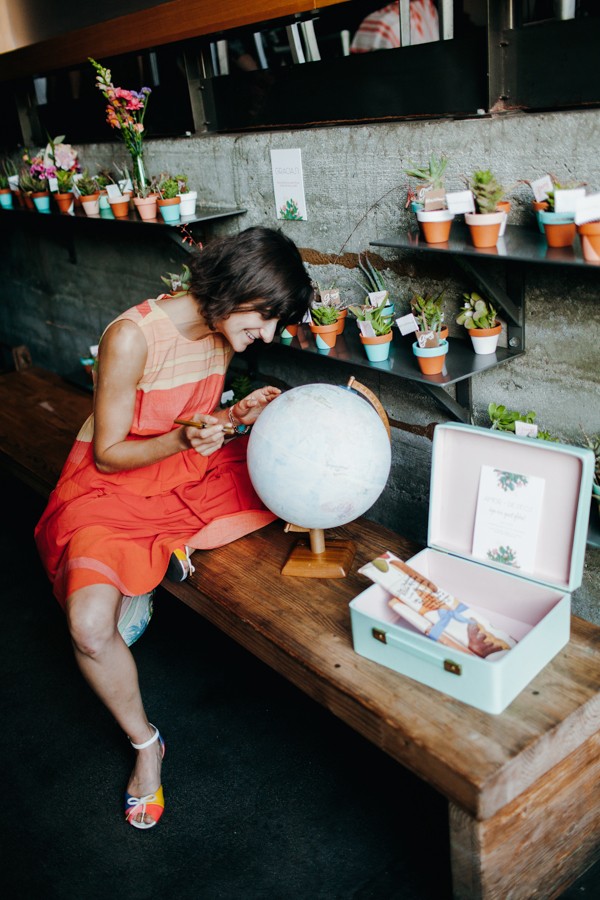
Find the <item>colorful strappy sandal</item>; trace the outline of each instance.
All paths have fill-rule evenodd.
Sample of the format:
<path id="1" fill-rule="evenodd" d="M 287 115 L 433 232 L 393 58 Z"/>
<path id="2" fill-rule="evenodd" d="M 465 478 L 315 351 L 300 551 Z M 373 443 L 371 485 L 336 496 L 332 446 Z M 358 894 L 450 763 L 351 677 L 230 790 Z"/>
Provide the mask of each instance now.
<path id="1" fill-rule="evenodd" d="M 159 788 L 154 792 L 139 798 L 125 792 L 125 818 L 128 823 L 139 830 L 146 830 L 156 826 L 164 811 L 165 804 L 162 783 Z M 155 730 L 154 735 L 144 743 L 137 744 L 130 740 L 132 747 L 137 750 L 145 749 L 158 740 L 160 743 L 162 758 L 165 754 L 165 743 L 157 728 L 153 724 L 149 723 Z M 153 821 L 149 823 L 144 821 L 137 821 L 135 817 L 141 814 L 149 816 Z"/>
<path id="2" fill-rule="evenodd" d="M 186 546 L 176 548 L 171 555 L 166 573 L 166 578 L 171 581 L 177 583 L 186 580 L 190 575 L 194 573 L 195 569 L 191 561 L 191 555 L 194 551 L 191 547 Z"/>

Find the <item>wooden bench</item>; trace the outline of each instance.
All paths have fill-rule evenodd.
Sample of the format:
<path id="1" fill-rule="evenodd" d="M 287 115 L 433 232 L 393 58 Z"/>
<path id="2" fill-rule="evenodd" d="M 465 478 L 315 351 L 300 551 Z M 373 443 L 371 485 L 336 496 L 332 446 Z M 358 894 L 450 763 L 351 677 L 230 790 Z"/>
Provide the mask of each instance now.
<path id="1" fill-rule="evenodd" d="M 280 569 L 297 535 L 285 533 L 279 521 L 224 548 L 194 554 L 195 574 L 183 584 L 162 583 L 168 590 L 447 798 L 449 811 L 453 891 L 456 898 L 548 898 L 557 896 L 600 856 L 600 628 L 573 616 L 571 640 L 565 649 L 536 677 L 501 716 L 485 714 L 360 657 L 353 651 L 348 602 L 367 585 L 356 569 L 386 547 L 404 558 L 416 551 L 413 543 L 363 518 L 335 532 L 356 541 L 359 551 L 347 579 L 317 580 L 281 576 Z M 0 460 L 34 487 L 47 492 L 53 485 L 76 430 L 90 408 L 91 398 L 48 373 L 31 370 L 0 376 Z M 412 811 L 417 829 L 419 811 Z"/>

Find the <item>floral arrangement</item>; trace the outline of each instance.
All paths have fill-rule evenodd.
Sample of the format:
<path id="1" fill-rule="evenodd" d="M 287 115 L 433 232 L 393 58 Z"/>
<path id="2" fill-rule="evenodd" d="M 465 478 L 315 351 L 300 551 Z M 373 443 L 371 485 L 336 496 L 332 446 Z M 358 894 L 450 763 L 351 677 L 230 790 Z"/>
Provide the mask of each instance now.
<path id="1" fill-rule="evenodd" d="M 151 89 L 143 86 L 139 92 L 113 86 L 111 70 L 101 65 L 93 59 L 88 59 L 96 71 L 96 86 L 101 92 L 107 101 L 107 121 L 110 126 L 119 130 L 134 163 L 134 179 L 143 186 L 146 180 L 142 159 L 143 147 L 144 119 Z"/>
<path id="2" fill-rule="evenodd" d="M 54 165 L 45 165 L 43 155 L 41 152 L 37 155 L 32 157 L 28 149 L 24 149 L 23 158 L 24 165 L 21 171 L 20 183 L 23 190 L 30 192 L 45 192 L 49 190 L 48 179 L 56 177 L 56 169 Z"/>

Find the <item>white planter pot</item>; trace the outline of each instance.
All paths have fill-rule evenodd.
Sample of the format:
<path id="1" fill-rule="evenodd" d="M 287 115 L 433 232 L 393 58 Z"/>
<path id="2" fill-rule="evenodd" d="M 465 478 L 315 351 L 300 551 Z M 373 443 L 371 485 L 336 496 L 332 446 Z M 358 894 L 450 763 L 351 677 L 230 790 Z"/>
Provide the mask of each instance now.
<path id="1" fill-rule="evenodd" d="M 89 216 L 95 216 L 99 215 L 99 198 L 92 200 L 82 200 L 82 206 L 85 212 Z"/>
<path id="2" fill-rule="evenodd" d="M 197 191 L 191 191 L 184 194 L 180 194 L 180 215 L 183 217 L 193 216 L 195 212 L 197 197 Z"/>
<path id="3" fill-rule="evenodd" d="M 469 334 L 472 344 L 475 353 L 483 355 L 495 353 L 501 331 L 501 325 L 498 325 L 493 328 L 487 329 L 470 329 Z"/>

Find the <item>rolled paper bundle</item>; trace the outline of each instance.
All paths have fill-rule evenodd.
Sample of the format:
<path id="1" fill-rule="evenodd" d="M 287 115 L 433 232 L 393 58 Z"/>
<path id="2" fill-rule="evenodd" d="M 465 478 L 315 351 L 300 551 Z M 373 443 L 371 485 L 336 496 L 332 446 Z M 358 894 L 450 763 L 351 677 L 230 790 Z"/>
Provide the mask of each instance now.
<path id="1" fill-rule="evenodd" d="M 507 651 L 517 644 L 515 639 L 492 624 L 478 610 L 474 610 L 420 574 L 390 552 L 386 552 L 358 570 L 392 595 L 389 604 L 392 609 L 421 632 L 431 639 L 485 658 Z"/>

